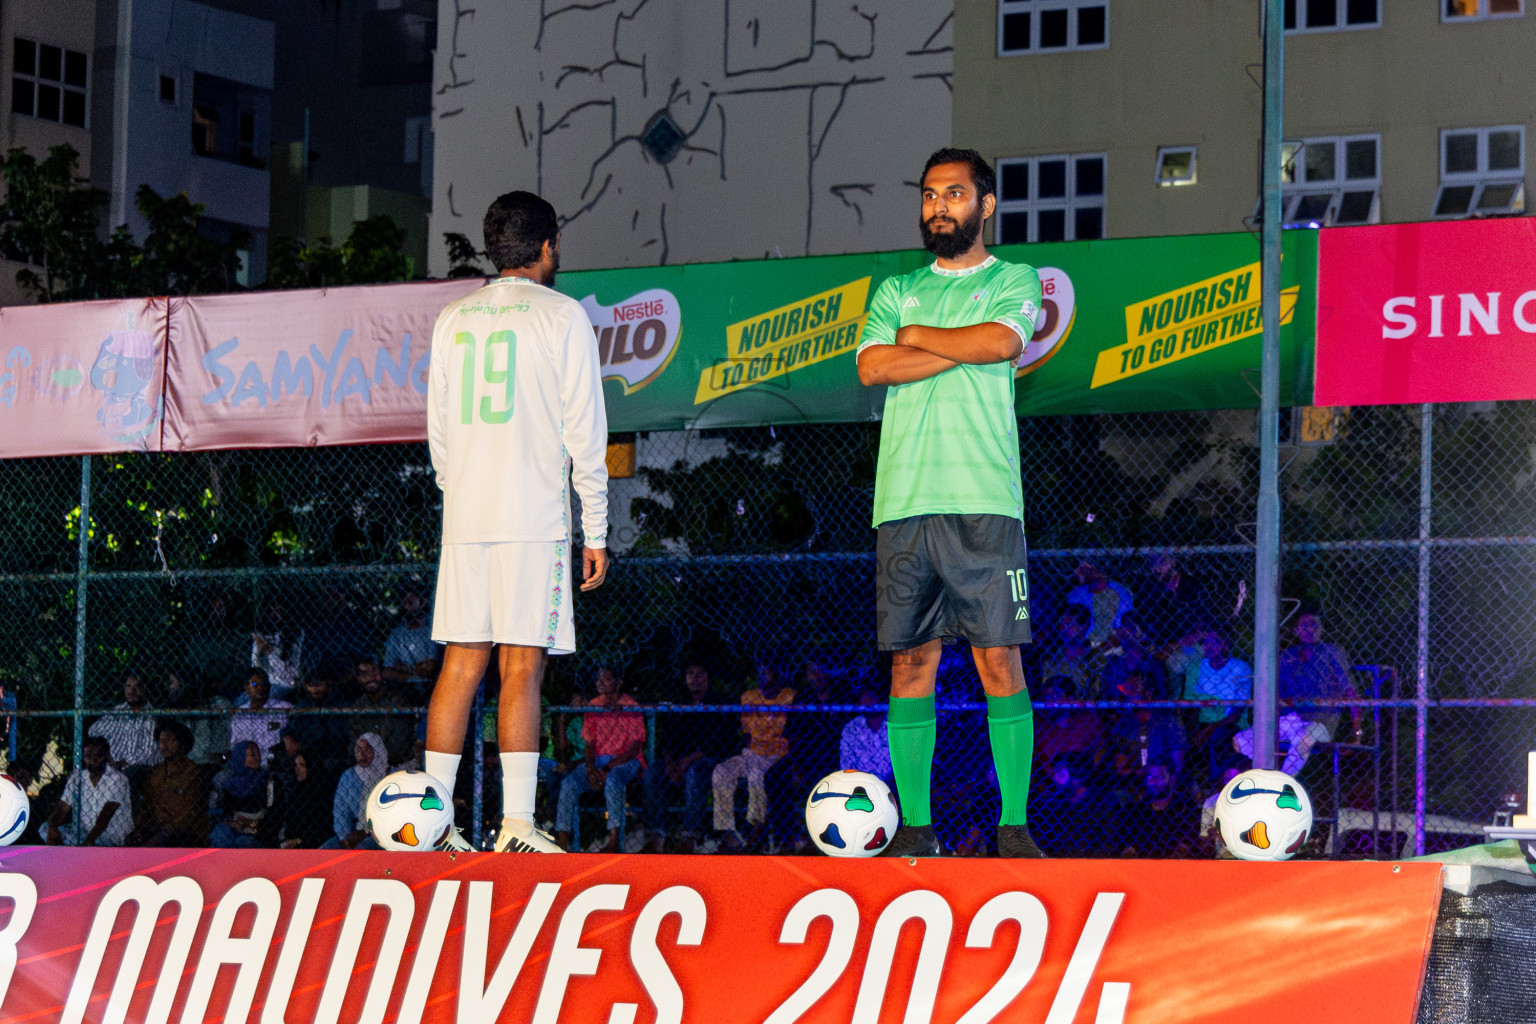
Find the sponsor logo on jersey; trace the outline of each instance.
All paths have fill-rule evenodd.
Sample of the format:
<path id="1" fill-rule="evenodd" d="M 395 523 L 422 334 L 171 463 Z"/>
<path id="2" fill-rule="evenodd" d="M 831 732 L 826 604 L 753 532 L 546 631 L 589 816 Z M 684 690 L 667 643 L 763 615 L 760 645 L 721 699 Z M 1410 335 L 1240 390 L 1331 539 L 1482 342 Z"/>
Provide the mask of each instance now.
<path id="1" fill-rule="evenodd" d="M 1072 281 L 1065 271 L 1050 266 L 1037 269 L 1041 285 L 1042 300 L 1038 308 L 1033 302 L 1025 301 L 1021 308 L 1021 320 L 1033 327 L 1033 335 L 1025 345 L 1017 362 L 1016 378 L 1033 372 L 1050 360 L 1063 347 L 1075 320 L 1075 294 Z"/>
<path id="2" fill-rule="evenodd" d="M 621 380 L 626 395 L 639 391 L 657 378 L 677 352 L 681 328 L 680 306 L 675 296 L 667 289 L 653 288 L 638 293 L 611 306 L 600 305 L 592 294 L 580 301 L 591 320 L 598 343 L 603 378 Z"/>
<path id="3" fill-rule="evenodd" d="M 902 308 L 912 308 L 921 306 L 918 298 L 914 296 L 909 296 L 905 301 Z"/>

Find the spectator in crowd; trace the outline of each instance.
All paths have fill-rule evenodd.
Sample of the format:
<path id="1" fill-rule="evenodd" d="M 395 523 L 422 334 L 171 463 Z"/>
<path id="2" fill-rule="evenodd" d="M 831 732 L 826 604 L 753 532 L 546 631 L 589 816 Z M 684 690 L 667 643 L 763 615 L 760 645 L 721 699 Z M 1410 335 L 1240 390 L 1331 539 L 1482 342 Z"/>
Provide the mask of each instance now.
<path id="1" fill-rule="evenodd" d="M 1087 632 L 1092 619 L 1090 610 L 1079 605 L 1069 605 L 1057 621 L 1058 647 L 1044 661 L 1041 671 L 1042 677 L 1064 676 L 1072 680 L 1075 691 L 1085 699 L 1096 700 L 1100 693 L 1100 662 L 1087 640 Z"/>
<path id="2" fill-rule="evenodd" d="M 1077 566 L 1076 574 L 1079 584 L 1066 597 L 1066 605 L 1085 608 L 1089 612 L 1090 620 L 1087 626 L 1086 639 L 1091 647 L 1102 647 L 1110 638 L 1111 632 L 1122 627 L 1125 618 L 1134 608 L 1133 595 L 1123 584 L 1111 580 L 1106 571 L 1084 560 Z"/>
<path id="3" fill-rule="evenodd" d="M 305 633 L 287 620 L 287 605 L 280 600 L 273 600 L 269 605 L 257 630 L 252 633 L 251 666 L 263 670 L 267 675 L 274 697 L 288 701 L 298 698 L 303 669 Z"/>
<path id="4" fill-rule="evenodd" d="M 767 774 L 791 749 L 784 735 L 787 715 L 783 712 L 744 711 L 741 715 L 741 731 L 749 737 L 747 746 L 738 754 L 718 764 L 712 774 L 714 830 L 721 835 L 719 848 L 727 852 L 742 852 L 749 847 L 760 848 L 766 824 L 768 801 L 765 779 Z M 744 692 L 739 702 L 745 707 L 784 706 L 794 703 L 797 691 L 781 684 L 779 672 L 771 666 L 758 666 L 757 686 Z M 746 814 L 749 836 L 745 844 L 736 829 L 734 799 L 737 786 L 744 779 L 747 785 L 748 803 Z"/>
<path id="5" fill-rule="evenodd" d="M 1155 696 L 1146 690 L 1143 678 L 1132 676 L 1125 681 L 1124 697 L 1130 707 L 1127 714 L 1117 715 L 1110 731 L 1110 751 L 1111 761 L 1122 792 L 1133 798 L 1145 788 L 1145 777 L 1153 764 L 1169 765 L 1176 776 L 1183 772 L 1186 750 L 1186 738 L 1177 714 L 1169 710 L 1155 710 L 1144 705 Z"/>
<path id="6" fill-rule="evenodd" d="M 1064 754 L 1048 763 L 1045 775 L 1050 785 L 1041 788 L 1031 800 L 1029 815 L 1032 831 L 1043 848 L 1056 857 L 1102 856 L 1110 850 L 1112 823 L 1119 818 L 1112 801 L 1091 782 L 1092 766 L 1087 756 L 1080 753 Z"/>
<path id="7" fill-rule="evenodd" d="M 275 787 L 265 767 L 262 747 L 252 740 L 238 740 L 232 743 L 229 760 L 212 781 L 210 803 L 210 845 L 217 848 L 248 848 L 267 845 L 268 831 L 275 822 L 267 821 L 275 799 Z"/>
<path id="8" fill-rule="evenodd" d="M 627 786 L 640 776 L 645 767 L 642 755 L 646 738 L 645 718 L 637 713 L 587 713 L 583 716 L 582 736 L 585 746 L 585 770 L 578 768 L 567 773 L 561 784 L 556 820 L 556 841 L 563 849 L 570 849 L 578 798 L 585 792 L 602 791 L 605 797 L 608 835 L 601 852 L 618 852 L 619 833 L 625 821 Z M 638 705 L 634 698 L 622 692 L 625 681 L 612 668 L 599 670 L 596 680 L 597 695 L 585 705 L 590 708 L 612 708 Z"/>
<path id="9" fill-rule="evenodd" d="M 440 649 L 431 639 L 430 607 L 420 591 L 414 587 L 403 590 L 400 598 L 401 622 L 392 629 L 386 641 L 383 669 L 385 679 L 397 685 L 418 684 L 429 682 L 435 678 L 439 667 Z"/>
<path id="10" fill-rule="evenodd" d="M 414 716 L 399 712 L 411 705 L 403 692 L 387 682 L 377 659 L 370 655 L 357 660 L 355 667 L 358 695 L 352 703 L 361 710 L 348 717 L 348 724 L 354 738 L 372 732 L 384 740 L 391 764 L 402 764 L 412 756 L 416 729 Z"/>
<path id="11" fill-rule="evenodd" d="M 1144 790 L 1137 800 L 1120 809 L 1122 856 L 1137 858 L 1189 858 L 1197 849 L 1199 815 L 1194 803 L 1177 786 L 1177 772 L 1168 762 L 1155 761 L 1148 764 L 1144 779 Z"/>
<path id="12" fill-rule="evenodd" d="M 359 738 L 354 747 L 355 766 L 341 774 L 337 783 L 332 804 L 332 835 L 321 848 L 378 849 L 378 845 L 368 831 L 366 801 L 373 788 L 390 771 L 383 739 L 370 732 Z"/>
<path id="13" fill-rule="evenodd" d="M 297 736 L 289 730 L 283 734 L 283 746 L 286 752 L 285 769 L 275 773 L 278 786 L 278 807 L 281 823 L 278 830 L 279 845 L 284 848 L 319 849 L 332 835 L 332 820 L 333 788 L 311 771 L 307 756 L 298 742 Z"/>
<path id="14" fill-rule="evenodd" d="M 231 746 L 245 742 L 255 743 L 263 761 L 271 748 L 280 742 L 280 735 L 288 720 L 284 711 L 294 706 L 287 701 L 273 698 L 266 670 L 254 666 L 249 670 L 244 695 L 236 705 L 230 723 Z"/>
<path id="15" fill-rule="evenodd" d="M 354 742 L 344 716 L 335 713 L 307 714 L 302 712 L 329 711 L 347 706 L 339 691 L 339 678 L 330 667 L 321 666 L 303 680 L 303 692 L 293 704 L 297 713 L 290 720 L 309 759 L 311 770 L 325 775 L 339 769 L 351 759 L 347 756 Z"/>
<path id="16" fill-rule="evenodd" d="M 140 845 L 156 847 L 199 847 L 207 845 L 209 829 L 208 810 L 208 785 L 203 769 L 186 755 L 193 741 L 190 730 L 180 722 L 168 720 L 159 723 L 157 738 L 161 760 L 142 774 L 142 795 L 136 827 L 125 842 L 129 845 Z"/>
<path id="17" fill-rule="evenodd" d="M 66 780 L 61 797 L 48 818 L 40 827 L 40 838 L 49 845 L 92 846 L 121 846 L 132 829 L 130 788 L 127 777 L 111 765 L 109 743 L 104 737 L 92 736 L 85 741 L 83 749 L 83 769 L 77 767 Z M 74 809 L 78 799 L 81 813 L 75 814 Z"/>
<path id="18" fill-rule="evenodd" d="M 1095 762 L 1104 736 L 1099 714 L 1090 709 L 1044 708 L 1036 704 L 1036 714 L 1034 759 L 1047 766 L 1065 755 L 1080 754 Z M 1066 676 L 1054 676 L 1045 680 L 1041 692 L 1044 703 L 1074 701 L 1078 698 L 1073 680 Z"/>
<path id="19" fill-rule="evenodd" d="M 1157 643 L 1169 643 L 1214 626 L 1214 620 L 1206 606 L 1202 585 L 1199 579 L 1185 572 L 1178 560 L 1172 554 L 1158 554 L 1151 559 L 1151 570 L 1155 583 L 1141 618 Z"/>
<path id="20" fill-rule="evenodd" d="M 175 715 L 176 719 L 185 721 L 193 735 L 193 747 L 187 754 L 193 761 L 206 767 L 221 767 L 230 748 L 230 728 L 232 716 L 226 713 L 234 708 L 236 703 L 194 677 L 170 673 L 166 679 L 166 689 L 163 704 L 168 711 L 212 710 L 225 713 L 209 715 Z"/>
<path id="21" fill-rule="evenodd" d="M 643 778 L 648 852 L 663 852 L 669 833 L 666 810 L 667 796 L 672 787 L 681 786 L 683 793 L 683 813 L 679 833 L 679 852 L 693 853 L 703 833 L 712 772 L 728 752 L 724 747 L 729 727 L 720 715 L 697 712 L 659 715 L 654 758 L 647 767 Z M 685 698 L 682 703 L 686 707 L 700 708 L 719 705 L 710 692 L 710 676 L 704 665 L 692 664 L 684 672 Z"/>
<path id="22" fill-rule="evenodd" d="M 321 588 L 322 617 L 314 630 L 314 639 L 311 643 L 316 670 L 329 673 L 332 679 L 343 679 L 358 659 L 372 650 L 371 630 L 368 624 L 352 606 L 348 593 L 338 585 L 330 583 Z"/>
<path id="23" fill-rule="evenodd" d="M 1167 673 L 1162 663 L 1152 656 L 1138 631 L 1123 629 L 1118 632 L 1121 655 L 1108 659 L 1102 675 L 1104 700 L 1121 700 L 1125 698 L 1127 681 L 1135 676 L 1140 678 L 1139 690 L 1150 699 L 1168 699 L 1174 695 L 1168 684 Z"/>
<path id="24" fill-rule="evenodd" d="M 894 777 L 892 768 L 884 713 L 870 710 L 853 716 L 842 728 L 839 745 L 840 767 L 868 772 L 882 779 L 889 786 L 894 787 Z M 858 705 L 872 710 L 880 701 L 872 691 L 865 690 L 859 694 Z"/>
<path id="25" fill-rule="evenodd" d="M 554 702 L 541 692 L 541 736 L 544 742 L 538 765 L 538 778 L 543 806 L 539 816 L 541 821 L 551 824 L 555 816 L 559 791 L 565 777 L 573 768 L 585 766 L 585 742 L 582 735 L 584 721 L 581 714 L 563 711 L 554 713 L 546 709 Z M 574 686 L 564 706 L 581 708 L 586 699 L 579 683 Z"/>
<path id="26" fill-rule="evenodd" d="M 1194 671 L 1186 674 L 1184 698 L 1194 700 L 1247 701 L 1252 700 L 1252 668 L 1248 663 L 1230 655 L 1225 637 L 1215 630 L 1207 630 L 1201 637 L 1200 658 Z M 1196 717 L 1197 723 L 1191 735 L 1191 746 L 1208 751 L 1207 774 L 1211 778 L 1224 761 L 1234 735 L 1247 724 L 1248 713 L 1245 707 L 1232 704 L 1200 708 Z M 1185 653 L 1184 658 L 1192 660 L 1192 654 Z"/>
<path id="27" fill-rule="evenodd" d="M 122 678 L 123 701 L 114 706 L 113 713 L 104 715 L 91 726 L 88 735 L 107 739 L 112 753 L 114 766 L 133 779 L 161 760 L 160 746 L 156 737 L 156 720 L 150 713 L 146 686 L 137 672 L 128 672 Z"/>
<path id="28" fill-rule="evenodd" d="M 1278 665 L 1277 694 L 1280 699 L 1304 701 L 1357 699 L 1359 695 L 1350 677 L 1348 659 L 1338 645 L 1322 642 L 1323 626 L 1319 614 L 1307 613 L 1299 616 L 1293 628 L 1296 643 L 1280 654 Z M 1281 708 L 1276 730 L 1286 752 L 1280 770 L 1298 777 L 1315 744 L 1332 741 L 1342 715 L 1340 707 L 1314 707 L 1310 708 Z M 1252 759 L 1253 731 L 1249 727 L 1234 736 L 1234 749 Z M 1357 741 L 1364 737 L 1360 707 L 1349 707 L 1353 726 L 1351 738 Z"/>

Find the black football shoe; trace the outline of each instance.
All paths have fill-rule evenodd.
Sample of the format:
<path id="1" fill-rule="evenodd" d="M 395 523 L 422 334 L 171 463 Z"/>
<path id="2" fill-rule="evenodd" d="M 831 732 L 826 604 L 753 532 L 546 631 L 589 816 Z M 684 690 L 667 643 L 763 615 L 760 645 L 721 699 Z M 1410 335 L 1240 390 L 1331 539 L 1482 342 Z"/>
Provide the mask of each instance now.
<path id="1" fill-rule="evenodd" d="M 891 857 L 909 858 L 942 856 L 942 852 L 938 839 L 932 826 L 915 826 L 901 825 L 881 855 Z"/>
<path id="2" fill-rule="evenodd" d="M 1044 859 L 1047 855 L 1036 845 L 1025 825 L 998 825 L 996 836 L 998 856 L 1008 858 L 1031 858 Z"/>

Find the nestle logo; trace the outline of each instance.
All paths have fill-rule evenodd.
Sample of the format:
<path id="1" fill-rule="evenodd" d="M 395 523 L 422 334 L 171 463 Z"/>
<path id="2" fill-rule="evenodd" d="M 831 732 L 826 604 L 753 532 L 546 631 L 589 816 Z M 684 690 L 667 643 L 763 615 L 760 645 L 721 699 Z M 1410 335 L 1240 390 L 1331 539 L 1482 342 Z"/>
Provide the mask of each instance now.
<path id="1" fill-rule="evenodd" d="M 649 318 L 666 316 L 666 305 L 664 300 L 658 300 L 639 301 L 612 307 L 612 317 L 614 323 L 627 322 Z"/>

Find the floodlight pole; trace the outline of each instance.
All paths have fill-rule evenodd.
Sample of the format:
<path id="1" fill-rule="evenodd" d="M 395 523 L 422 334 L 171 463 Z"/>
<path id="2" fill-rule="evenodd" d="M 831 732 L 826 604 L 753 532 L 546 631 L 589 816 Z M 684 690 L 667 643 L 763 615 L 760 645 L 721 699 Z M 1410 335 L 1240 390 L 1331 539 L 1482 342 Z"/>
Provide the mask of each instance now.
<path id="1" fill-rule="evenodd" d="M 1262 337 L 1259 444 L 1260 450 L 1260 478 L 1256 523 L 1253 748 L 1253 767 L 1271 769 L 1276 766 L 1277 714 L 1276 710 L 1280 565 L 1280 506 L 1278 490 L 1278 440 L 1280 345 L 1281 237 L 1281 156 L 1283 113 L 1283 0 L 1265 0 L 1262 23 L 1264 63 L 1263 100 L 1261 279 Z"/>

